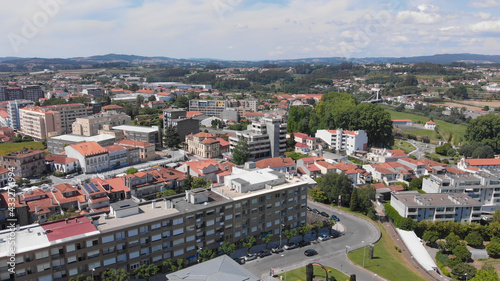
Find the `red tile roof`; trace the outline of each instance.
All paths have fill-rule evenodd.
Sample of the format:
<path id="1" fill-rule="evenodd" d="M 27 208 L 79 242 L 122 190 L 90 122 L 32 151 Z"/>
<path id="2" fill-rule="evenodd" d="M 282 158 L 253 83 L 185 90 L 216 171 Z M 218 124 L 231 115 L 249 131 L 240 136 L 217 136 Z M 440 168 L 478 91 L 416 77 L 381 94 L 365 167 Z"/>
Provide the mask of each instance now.
<path id="1" fill-rule="evenodd" d="M 110 153 L 112 153 L 120 151 L 126 151 L 126 148 L 123 147 L 118 145 L 111 145 L 103 147 L 105 149 Z"/>
<path id="2" fill-rule="evenodd" d="M 97 231 L 96 227 L 92 223 L 87 217 L 83 216 L 82 217 L 72 218 L 68 219 L 68 221 L 63 220 L 44 224 L 40 225 L 45 231 L 49 241 L 53 241 L 75 236 Z"/>
<path id="3" fill-rule="evenodd" d="M 392 122 L 412 122 L 412 120 L 408 119 L 396 119 L 392 120 Z"/>
<path id="4" fill-rule="evenodd" d="M 151 144 L 146 142 L 138 141 L 128 139 L 124 139 L 120 141 L 116 144 L 128 146 L 143 147 L 150 146 Z"/>
<path id="5" fill-rule="evenodd" d="M 90 156 L 99 154 L 103 153 L 107 153 L 106 149 L 105 149 L 96 142 L 92 141 L 93 142 L 84 142 L 76 144 L 70 145 L 70 146 L 82 155 L 85 156 Z"/>
<path id="6" fill-rule="evenodd" d="M 400 149 L 396 149 L 394 150 L 390 150 L 387 152 L 391 153 L 393 157 L 405 157 L 409 156 L 402 150 Z"/>
<path id="7" fill-rule="evenodd" d="M 50 161 L 56 163 L 66 164 L 78 161 L 78 159 L 68 157 L 59 155 L 47 155 L 45 159 L 46 161 Z"/>
<path id="8" fill-rule="evenodd" d="M 425 123 L 428 124 L 435 125 L 436 123 L 432 121 L 429 121 Z"/>
<path id="9" fill-rule="evenodd" d="M 286 157 L 285 158 L 279 157 L 275 157 L 273 158 L 269 158 L 260 160 L 255 162 L 257 167 L 260 168 L 276 168 L 290 166 L 295 165 L 295 161 L 293 159 Z"/>
<path id="10" fill-rule="evenodd" d="M 495 166 L 500 165 L 500 158 L 495 158 L 497 159 L 466 159 L 466 162 L 471 166 Z"/>
<path id="11" fill-rule="evenodd" d="M 104 110 L 108 110 L 119 109 L 123 109 L 123 107 L 116 105 L 110 104 L 112 105 L 108 105 L 101 108 Z"/>
<path id="12" fill-rule="evenodd" d="M 186 118 L 189 118 L 197 116 L 199 116 L 205 114 L 201 112 L 187 111 L 186 114 Z"/>
<path id="13" fill-rule="evenodd" d="M 311 137 L 303 133 L 297 132 L 292 134 L 294 134 L 294 137 L 297 137 L 303 139 L 315 140 L 315 138 L 313 137 Z"/>

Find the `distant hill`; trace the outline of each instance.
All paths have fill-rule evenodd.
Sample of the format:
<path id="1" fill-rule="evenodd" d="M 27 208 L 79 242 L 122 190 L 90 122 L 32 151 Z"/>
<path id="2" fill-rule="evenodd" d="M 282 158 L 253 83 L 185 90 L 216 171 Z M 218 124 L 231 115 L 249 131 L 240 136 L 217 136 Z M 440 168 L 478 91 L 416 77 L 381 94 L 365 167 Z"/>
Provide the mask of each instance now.
<path id="1" fill-rule="evenodd" d="M 400 57 L 378 57 L 356 58 L 334 57 L 293 59 L 279 60 L 245 61 L 241 60 L 221 60 L 206 58 L 199 58 L 179 59 L 160 56 L 152 57 L 121 54 L 110 54 L 87 57 L 63 58 L 29 58 L 7 57 L 0 57 L 0 63 L 21 64 L 39 64 L 48 65 L 52 64 L 65 65 L 89 65 L 113 63 L 128 64 L 163 64 L 172 66 L 185 67 L 193 66 L 196 67 L 212 64 L 218 64 L 224 67 L 247 66 L 261 66 L 264 64 L 271 63 L 283 66 L 290 66 L 307 63 L 312 64 L 320 64 L 335 65 L 343 62 L 366 63 L 410 63 L 427 62 L 441 64 L 450 64 L 457 61 L 464 62 L 471 64 L 496 64 L 500 63 L 500 55 L 484 55 L 463 53 L 465 54 L 438 54 L 430 56 Z"/>

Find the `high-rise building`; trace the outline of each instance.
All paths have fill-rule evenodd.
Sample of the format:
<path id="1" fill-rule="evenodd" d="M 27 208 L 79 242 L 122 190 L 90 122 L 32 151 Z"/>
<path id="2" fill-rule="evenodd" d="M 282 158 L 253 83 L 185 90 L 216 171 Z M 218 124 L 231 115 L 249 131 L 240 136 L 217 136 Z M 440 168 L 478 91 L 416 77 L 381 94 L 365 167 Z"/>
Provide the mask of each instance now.
<path id="1" fill-rule="evenodd" d="M 7 270 L 10 248 L 9 243 L 0 243 L 0 262 L 5 269 L 1 272 L 0 279 L 22 280 L 67 280 L 82 274 L 97 277 L 108 268 L 122 269 L 128 272 L 135 270 L 142 264 L 160 264 L 165 259 L 183 259 L 187 265 L 197 263 L 197 252 L 200 248 L 215 250 L 224 242 L 234 243 L 248 236 L 260 237 L 264 233 L 273 233 L 276 240 L 284 230 L 306 224 L 307 183 L 296 179 L 288 181 L 286 175 L 267 169 L 232 175 L 224 186 L 210 189 L 197 189 L 165 199 L 137 203 L 130 199 L 109 204 L 109 211 L 42 224 L 35 224 L 22 227 L 15 232 L 17 241 L 15 256 L 16 261 L 15 272 L 12 276 Z M 88 197 L 89 204 L 107 199 L 96 195 L 103 194 L 102 187 L 93 183 L 82 185 L 82 190 Z M 0 239 L 8 241 L 11 230 L 2 230 L 0 234 Z"/>
<path id="2" fill-rule="evenodd" d="M 13 129 L 18 129 L 20 128 L 19 109 L 29 106 L 35 105 L 33 101 L 23 100 L 12 100 L 8 102 L 7 110 L 9 113 L 8 126 Z"/>
<path id="3" fill-rule="evenodd" d="M 356 151 L 367 151 L 368 137 L 365 131 L 361 130 L 355 131 L 351 131 L 338 129 L 336 130 L 318 130 L 315 135 L 316 138 L 321 140 L 325 143 L 331 148 L 335 149 L 337 152 L 344 151 L 349 155 L 351 155 Z"/>
<path id="4" fill-rule="evenodd" d="M 24 94 L 22 89 L 20 88 L 22 87 L 8 87 L 6 90 L 6 99 L 9 100 L 19 100 L 24 99 Z"/>
<path id="5" fill-rule="evenodd" d="M 236 132 L 236 136 L 230 137 L 229 140 L 231 153 L 233 152 L 240 139 L 245 139 L 248 144 L 250 154 L 249 159 L 259 159 L 267 157 L 277 157 L 283 155 L 286 151 L 286 138 L 287 124 L 278 118 L 262 118 L 262 121 L 255 121 L 251 124 L 251 128 L 245 131 L 240 132 Z"/>
<path id="6" fill-rule="evenodd" d="M 44 93 L 41 87 L 37 85 L 31 85 L 29 86 L 24 86 L 22 87 L 24 98 L 24 99 L 29 100 L 36 102 L 39 101 L 40 98 L 44 98 Z"/>
<path id="7" fill-rule="evenodd" d="M 47 106 L 43 106 L 43 108 L 50 110 L 59 112 L 60 114 L 61 122 L 62 134 L 68 134 L 72 133 L 72 126 L 73 122 L 75 122 L 77 118 L 85 117 L 93 114 L 93 110 L 92 107 L 88 107 L 83 104 L 79 103 L 75 103 L 73 104 L 64 104 Z"/>
<path id="8" fill-rule="evenodd" d="M 168 128 L 170 126 L 176 127 L 177 132 L 181 140 L 184 140 L 186 136 L 193 133 L 195 134 L 199 132 L 199 120 L 191 118 L 187 118 L 187 112 L 182 109 L 174 109 L 170 108 L 163 111 L 164 115 L 164 128 Z"/>
<path id="9" fill-rule="evenodd" d="M 123 113 L 119 113 L 115 111 L 108 111 L 103 113 L 84 117 L 76 118 L 75 122 L 72 125 L 72 130 L 73 134 L 77 135 L 88 136 L 93 136 L 98 134 L 99 130 L 103 129 L 105 125 L 115 126 L 122 125 L 131 125 L 131 117 Z"/>
<path id="10" fill-rule="evenodd" d="M 189 103 L 189 111 L 201 112 L 205 114 L 207 116 L 213 116 L 218 117 L 220 118 L 222 113 L 228 106 L 228 101 L 224 100 L 190 100 Z"/>
<path id="11" fill-rule="evenodd" d="M 23 134 L 32 137 L 36 140 L 42 140 L 48 137 L 58 136 L 62 133 L 60 113 L 56 111 L 49 110 L 45 108 L 31 106 L 19 110 L 20 120 L 20 129 Z"/>

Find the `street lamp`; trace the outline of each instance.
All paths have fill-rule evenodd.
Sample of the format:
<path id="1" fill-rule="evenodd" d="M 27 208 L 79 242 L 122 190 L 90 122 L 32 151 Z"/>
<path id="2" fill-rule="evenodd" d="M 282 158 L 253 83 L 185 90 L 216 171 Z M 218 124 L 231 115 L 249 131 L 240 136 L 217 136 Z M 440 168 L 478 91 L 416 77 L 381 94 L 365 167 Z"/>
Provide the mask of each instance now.
<path id="1" fill-rule="evenodd" d="M 468 273 L 465 273 L 466 281 L 468 281 Z"/>
<path id="2" fill-rule="evenodd" d="M 363 260 L 363 268 L 365 268 L 365 258 L 366 246 L 363 246 L 364 251 Z M 362 241 L 362 244 L 364 244 L 364 241 Z"/>
<path id="3" fill-rule="evenodd" d="M 92 268 L 92 280 L 94 281 L 94 276 L 95 268 Z"/>
<path id="4" fill-rule="evenodd" d="M 282 229 L 284 226 L 285 225 L 280 222 L 280 236 L 279 234 L 280 240 L 280 249 L 282 246 Z"/>
<path id="5" fill-rule="evenodd" d="M 285 267 L 287 263 L 287 256 L 283 254 L 282 253 L 281 257 L 285 257 Z M 285 269 L 285 281 L 286 281 L 287 277 L 286 278 L 287 274 L 287 272 Z"/>
<path id="6" fill-rule="evenodd" d="M 200 253 L 199 255 L 200 251 L 204 248 L 200 247 L 198 247 L 197 254 L 197 261 L 199 264 L 200 261 L 200 257 L 199 259 Z"/>

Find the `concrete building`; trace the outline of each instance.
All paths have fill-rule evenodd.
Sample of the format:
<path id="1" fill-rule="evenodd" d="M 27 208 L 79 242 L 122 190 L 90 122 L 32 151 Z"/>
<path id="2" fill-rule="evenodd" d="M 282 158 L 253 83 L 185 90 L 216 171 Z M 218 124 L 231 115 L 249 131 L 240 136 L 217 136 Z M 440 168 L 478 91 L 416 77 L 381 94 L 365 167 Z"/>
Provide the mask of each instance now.
<path id="1" fill-rule="evenodd" d="M 144 161 L 142 162 L 154 160 L 156 157 L 155 149 L 155 145 L 151 143 L 144 142 L 127 139 L 122 140 L 116 143 L 123 147 L 125 147 L 129 149 L 137 149 L 138 151 L 138 157 L 139 161 Z"/>
<path id="2" fill-rule="evenodd" d="M 64 148 L 68 145 L 75 144 L 83 142 L 96 142 L 102 146 L 106 146 L 114 144 L 116 140 L 114 136 L 109 135 L 105 134 L 89 137 L 76 135 L 67 134 L 69 135 L 62 135 L 54 137 L 47 138 L 47 146 L 49 153 L 54 154 L 58 154 L 65 151 Z"/>
<path id="3" fill-rule="evenodd" d="M 45 163 L 50 167 L 50 171 L 52 172 L 56 172 L 69 173 L 77 171 L 80 167 L 80 164 L 77 158 L 70 158 L 65 156 L 57 155 L 47 155 L 45 158 Z"/>
<path id="4" fill-rule="evenodd" d="M 342 151 L 349 155 L 353 154 L 357 151 L 367 151 L 368 138 L 367 134 L 363 130 L 355 131 L 350 131 L 339 129 L 336 130 L 318 130 L 315 135 L 316 138 L 321 140 L 328 145 L 329 148 L 334 148 L 338 153 Z"/>
<path id="5" fill-rule="evenodd" d="M 255 162 L 256 166 L 257 167 L 262 169 L 269 168 L 275 171 L 285 173 L 292 175 L 297 175 L 297 166 L 294 160 L 288 157 L 276 157 L 274 158 L 268 158 L 260 160 Z"/>
<path id="6" fill-rule="evenodd" d="M 8 87 L 6 90 L 6 96 L 7 100 L 20 100 L 25 99 L 24 94 L 24 93 L 21 87 Z"/>
<path id="7" fill-rule="evenodd" d="M 179 136 L 181 140 L 185 139 L 187 135 L 191 134 L 195 134 L 199 132 L 200 122 L 192 117 L 187 118 L 187 113 L 184 109 L 170 108 L 163 111 L 164 115 L 164 128 L 171 126 L 175 127 Z"/>
<path id="8" fill-rule="evenodd" d="M 9 127 L 16 130 L 20 128 L 19 110 L 22 108 L 34 105 L 35 103 L 32 101 L 25 100 L 19 99 L 21 100 L 10 100 L 8 103 L 7 108 L 8 114 L 9 112 L 8 125 Z"/>
<path id="9" fill-rule="evenodd" d="M 220 118 L 222 114 L 222 112 L 228 108 L 228 101 L 224 100 L 190 100 L 189 103 L 189 111 L 193 111 L 200 112 L 204 113 L 207 116 L 215 116 Z"/>
<path id="10" fill-rule="evenodd" d="M 90 173 L 98 173 L 107 170 L 109 167 L 109 155 L 108 151 L 101 146 L 96 142 L 85 142 L 66 146 L 65 149 L 66 155 L 71 158 L 75 158 L 79 160 L 82 171 L 87 174 Z"/>
<path id="11" fill-rule="evenodd" d="M 217 137 L 208 133 L 201 132 L 196 134 L 190 134 L 185 137 L 185 143 L 186 147 L 185 148 L 188 152 L 204 158 L 215 158 L 221 156 L 220 143 L 217 139 Z"/>
<path id="12" fill-rule="evenodd" d="M 143 126 L 119 125 L 121 126 L 116 126 L 112 127 L 112 131 L 123 131 L 127 139 L 129 139 L 149 143 L 153 143 L 158 150 L 162 147 L 162 135 L 158 126 L 145 127 Z"/>
<path id="13" fill-rule="evenodd" d="M 5 168 L 13 167 L 16 170 L 14 172 L 16 176 L 23 178 L 27 178 L 35 175 L 39 175 L 45 172 L 45 152 L 41 150 L 31 150 L 26 148 L 21 151 L 11 153 L 6 155 L 2 155 L 2 166 Z"/>
<path id="14" fill-rule="evenodd" d="M 7 99 L 6 93 L 7 89 L 7 87 L 5 86 L 0 86 L 0 102 L 6 101 Z"/>
<path id="15" fill-rule="evenodd" d="M 276 240 L 284 229 L 295 228 L 306 223 L 307 183 L 299 180 L 277 180 L 281 174 L 271 171 L 261 173 L 269 182 L 262 181 L 258 190 L 255 185 L 253 190 L 242 194 L 226 186 L 204 190 L 189 190 L 185 194 L 170 197 L 159 202 L 149 201 L 138 204 L 131 200 L 120 201 L 109 205 L 109 215 L 102 212 L 70 219 L 21 227 L 16 232 L 18 244 L 16 250 L 16 269 L 13 278 L 20 281 L 31 280 L 67 280 L 81 274 L 97 278 L 105 269 L 114 268 L 132 272 L 142 264 L 160 264 L 165 259 L 183 259 L 187 265 L 195 264 L 197 260 L 197 250 L 201 248 L 215 250 L 225 241 L 233 243 L 247 236 L 257 237 L 264 233 L 273 233 Z M 6 266 L 9 258 L 8 243 L 0 243 L 0 263 Z M 7 241 L 11 230 L 0 231 L 0 239 Z M 0 274 L 1 279 L 9 279 L 10 273 L 4 269 Z M 243 174 L 241 179 L 233 178 L 232 182 L 242 182 L 246 178 Z M 99 192 L 101 187 L 95 186 Z"/>
<path id="16" fill-rule="evenodd" d="M 481 203 L 478 201 L 462 193 L 434 193 L 420 194 L 416 192 L 396 192 L 391 194 L 391 199 L 390 204 L 402 217 L 411 218 L 417 221 L 427 220 L 434 221 L 438 221 L 475 222 L 481 221 Z"/>
<path id="17" fill-rule="evenodd" d="M 44 92 L 40 86 L 36 85 L 31 85 L 29 86 L 24 86 L 22 87 L 24 98 L 24 99 L 29 100 L 36 102 L 39 101 L 40 98 L 44 98 Z"/>
<path id="18" fill-rule="evenodd" d="M 236 132 L 236 136 L 230 137 L 229 140 L 231 154 L 241 138 L 242 139 L 246 140 L 248 144 L 250 153 L 249 160 L 271 157 L 277 157 L 283 155 L 286 151 L 286 136 L 287 124 L 282 122 L 282 120 L 278 118 L 263 118 L 260 122 L 255 121 L 251 124 L 251 128 L 241 132 Z"/>
<path id="19" fill-rule="evenodd" d="M 93 136 L 98 135 L 99 130 L 101 130 L 107 125 L 112 127 L 122 125 L 131 125 L 131 117 L 123 113 L 119 113 L 115 111 L 106 111 L 106 112 L 89 116 L 78 118 L 75 121 L 72 125 L 72 133 L 75 135 L 89 136 Z"/>
<path id="20" fill-rule="evenodd" d="M 94 88 L 87 88 L 82 90 L 83 95 L 84 94 L 91 95 L 94 97 L 99 97 L 104 95 L 104 90 L 101 88 L 96 87 Z"/>
<path id="21" fill-rule="evenodd" d="M 61 121 L 61 117 L 59 112 L 50 110 L 42 107 L 30 106 L 31 107 L 26 107 L 19 110 L 20 128 L 21 133 L 25 135 L 30 136 L 36 140 L 40 141 L 48 137 L 52 137 L 60 135 L 62 132 Z"/>
<path id="22" fill-rule="evenodd" d="M 425 129 L 430 130 L 435 130 L 437 124 L 431 120 L 431 121 L 426 122 L 424 126 Z"/>
<path id="23" fill-rule="evenodd" d="M 88 107 L 83 104 L 79 103 L 72 104 L 66 104 L 46 106 L 40 107 L 44 109 L 52 111 L 59 112 L 61 121 L 62 134 L 68 134 L 72 132 L 72 126 L 73 122 L 75 122 L 77 118 L 85 117 L 93 114 L 93 110 L 92 107 Z"/>

